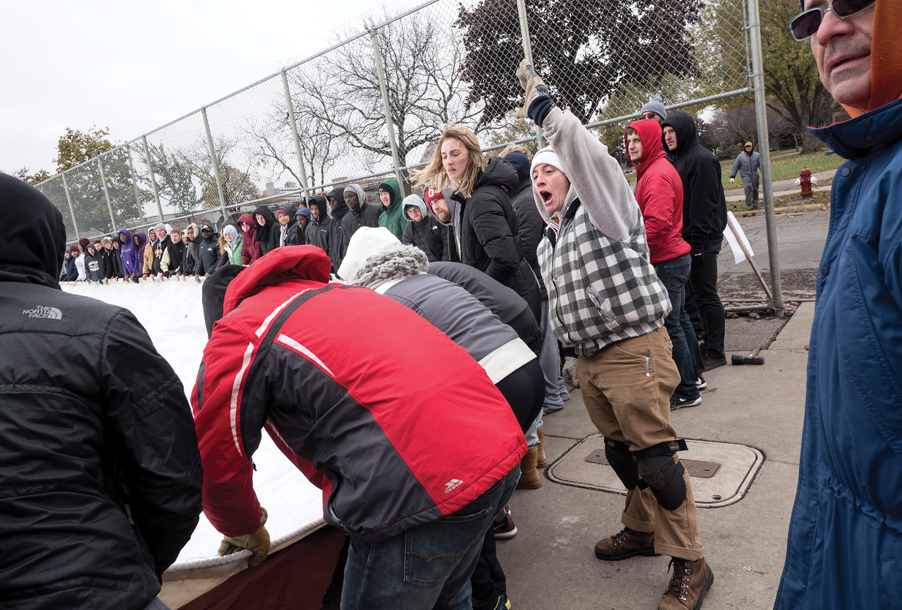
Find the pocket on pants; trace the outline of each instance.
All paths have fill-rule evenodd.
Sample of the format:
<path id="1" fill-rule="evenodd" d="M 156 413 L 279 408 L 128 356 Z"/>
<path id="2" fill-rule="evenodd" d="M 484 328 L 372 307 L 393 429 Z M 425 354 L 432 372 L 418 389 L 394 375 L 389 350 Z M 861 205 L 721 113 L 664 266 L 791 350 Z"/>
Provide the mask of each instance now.
<path id="1" fill-rule="evenodd" d="M 487 521 L 492 517 L 492 508 L 488 507 L 475 513 L 463 515 L 456 514 L 447 516 L 430 523 L 412 528 L 405 532 L 405 582 L 416 585 L 431 586 L 438 584 L 452 573 L 459 564 L 465 554 L 475 545 L 481 545 Z"/>

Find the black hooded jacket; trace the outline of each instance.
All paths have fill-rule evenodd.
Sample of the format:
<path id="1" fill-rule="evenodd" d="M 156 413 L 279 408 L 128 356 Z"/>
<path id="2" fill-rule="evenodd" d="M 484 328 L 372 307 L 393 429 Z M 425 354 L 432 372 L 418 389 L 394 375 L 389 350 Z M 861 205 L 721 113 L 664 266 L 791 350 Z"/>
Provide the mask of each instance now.
<path id="1" fill-rule="evenodd" d="M 329 227 L 329 247 L 328 254 L 333 266 L 333 269 L 337 270 L 346 254 L 347 248 L 344 241 L 343 224 L 343 219 L 351 212 L 344 199 L 344 188 L 340 187 L 334 189 L 328 193 L 328 197 L 337 199 L 338 203 L 336 209 L 331 211 L 332 217 L 332 221 Z"/>
<path id="2" fill-rule="evenodd" d="M 452 197 L 460 204 L 461 229 L 460 242 L 461 262 L 473 266 L 516 292 L 528 303 L 538 321 L 541 316 L 541 302 L 538 282 L 524 255 L 520 240 L 518 222 L 509 198 L 502 186 L 514 191 L 520 183 L 515 167 L 503 158 L 492 157 L 478 178 L 472 196 L 466 200 L 457 192 Z"/>
<path id="3" fill-rule="evenodd" d="M 0 600 L 4 610 L 97 609 L 143 609 L 160 591 L 160 575 L 174 560 L 196 527 L 201 509 L 202 471 L 192 415 L 180 381 L 168 363 L 158 354 L 144 329 L 129 310 L 61 291 L 58 282 L 65 231 L 61 214 L 38 189 L 0 173 L 0 214 L 9 221 L 0 244 L 0 354 L 12 355 L 0 369 L 0 543 Z"/>
<path id="4" fill-rule="evenodd" d="M 84 259 L 86 277 L 87 281 L 98 282 L 103 279 L 101 261 L 101 257 L 97 252 L 92 257 L 86 249 L 83 255 Z"/>
<path id="5" fill-rule="evenodd" d="M 104 246 L 100 253 L 101 266 L 102 274 L 104 279 L 120 278 L 124 277 L 124 271 L 122 265 L 120 251 L 114 248 L 108 250 Z"/>
<path id="6" fill-rule="evenodd" d="M 279 224 L 271 210 L 265 205 L 260 205 L 253 212 L 256 223 L 256 215 L 258 214 L 264 217 L 266 223 L 263 227 L 257 223 L 255 236 L 257 243 L 260 244 L 263 255 L 267 254 L 278 246 L 279 232 Z M 207 272 L 212 273 L 214 269 L 210 268 Z"/>
<path id="7" fill-rule="evenodd" d="M 330 247 L 330 229 L 332 221 L 327 212 L 327 203 L 325 197 L 319 195 L 312 197 L 312 203 L 316 205 L 320 219 L 319 221 L 313 218 L 312 213 L 306 229 L 306 233 L 307 243 L 321 248 L 329 255 Z M 338 268 L 333 266 L 333 272 Z"/>
<path id="8" fill-rule="evenodd" d="M 194 272 L 195 276 L 209 275 L 214 273 L 219 263 L 220 255 L 218 237 L 218 233 L 212 233 L 209 239 L 205 239 L 202 235 L 196 240 L 197 246 L 197 259 L 195 263 Z"/>
<path id="9" fill-rule="evenodd" d="M 537 208 L 532 189 L 532 180 L 528 178 L 521 182 L 517 188 L 511 192 L 509 196 L 518 222 L 521 243 L 525 257 L 536 277 L 539 285 L 542 300 L 547 300 L 547 292 L 541 278 L 541 271 L 538 260 L 537 253 L 538 246 L 545 234 L 546 224 Z"/>
<path id="10" fill-rule="evenodd" d="M 723 232 L 726 226 L 727 214 L 725 198 L 721 178 L 721 167 L 714 155 L 699 143 L 695 123 L 690 114 L 679 111 L 668 116 L 663 125 L 672 127 L 676 133 L 677 147 L 675 151 L 671 151 L 675 168 L 680 176 L 683 187 L 683 221 L 682 238 L 690 244 L 693 255 L 705 251 L 719 251 Z"/>

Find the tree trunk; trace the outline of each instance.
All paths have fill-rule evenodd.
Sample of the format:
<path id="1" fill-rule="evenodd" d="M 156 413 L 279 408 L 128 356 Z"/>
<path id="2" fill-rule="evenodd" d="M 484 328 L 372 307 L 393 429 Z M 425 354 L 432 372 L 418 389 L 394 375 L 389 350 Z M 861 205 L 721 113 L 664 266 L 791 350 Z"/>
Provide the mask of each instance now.
<path id="1" fill-rule="evenodd" d="M 801 132 L 802 151 L 800 152 L 804 153 L 815 152 L 820 144 L 820 141 L 813 136 L 806 130 Z"/>

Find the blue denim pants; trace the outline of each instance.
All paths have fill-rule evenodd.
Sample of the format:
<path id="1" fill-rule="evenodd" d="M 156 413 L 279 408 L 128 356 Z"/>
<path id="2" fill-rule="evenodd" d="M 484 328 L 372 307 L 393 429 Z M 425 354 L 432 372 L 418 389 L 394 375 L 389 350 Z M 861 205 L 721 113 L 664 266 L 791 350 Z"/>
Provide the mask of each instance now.
<path id="1" fill-rule="evenodd" d="M 457 512 L 423 525 L 417 526 L 386 540 L 368 544 L 351 543 L 345 570 L 341 604 L 342 610 L 427 610 L 431 608 L 453 610 L 472 609 L 470 578 L 476 565 L 486 531 L 492 524 L 494 515 L 510 498 L 520 474 L 518 465 L 484 494 Z"/>
<path id="2" fill-rule="evenodd" d="M 682 378 L 674 393 L 674 397 L 694 400 L 700 396 L 696 384 L 697 377 L 703 370 L 702 358 L 695 333 L 689 317 L 685 309 L 685 301 L 686 287 L 691 269 L 691 256 L 687 254 L 670 260 L 653 264 L 658 277 L 667 289 L 672 307 L 670 314 L 665 319 L 665 327 L 670 337 L 672 345 L 672 356 Z"/>

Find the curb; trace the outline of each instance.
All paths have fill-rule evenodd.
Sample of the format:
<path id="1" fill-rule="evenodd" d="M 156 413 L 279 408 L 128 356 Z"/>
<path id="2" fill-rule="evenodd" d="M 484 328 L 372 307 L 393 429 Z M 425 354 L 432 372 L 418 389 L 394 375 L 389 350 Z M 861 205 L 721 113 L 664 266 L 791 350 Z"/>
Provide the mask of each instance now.
<path id="1" fill-rule="evenodd" d="M 824 211 L 830 209 L 830 204 L 804 204 L 800 205 L 792 205 L 775 208 L 775 214 L 781 214 L 798 212 L 817 211 Z M 738 218 L 761 216 L 765 214 L 765 210 L 755 210 L 751 211 L 733 212 L 734 216 Z"/>

